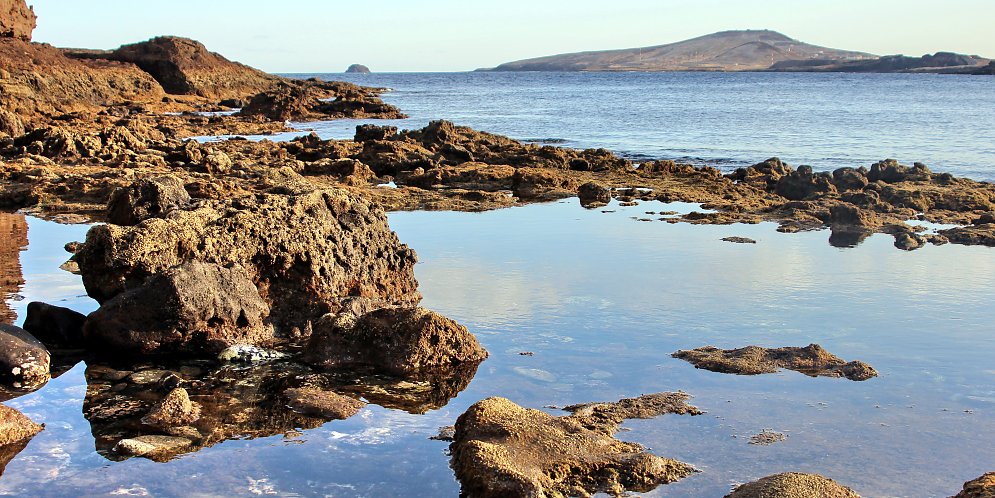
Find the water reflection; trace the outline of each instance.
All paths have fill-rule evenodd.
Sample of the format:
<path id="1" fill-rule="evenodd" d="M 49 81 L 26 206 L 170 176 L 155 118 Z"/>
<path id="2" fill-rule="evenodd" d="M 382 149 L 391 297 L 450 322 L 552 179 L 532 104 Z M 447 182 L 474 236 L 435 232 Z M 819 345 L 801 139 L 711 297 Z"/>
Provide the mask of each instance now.
<path id="1" fill-rule="evenodd" d="M 28 226 L 24 215 L 0 212 L 0 323 L 13 324 L 18 315 L 9 307 L 8 301 L 18 295 L 21 287 L 24 283 L 20 259 L 20 252 L 26 249 L 28 242 Z"/>

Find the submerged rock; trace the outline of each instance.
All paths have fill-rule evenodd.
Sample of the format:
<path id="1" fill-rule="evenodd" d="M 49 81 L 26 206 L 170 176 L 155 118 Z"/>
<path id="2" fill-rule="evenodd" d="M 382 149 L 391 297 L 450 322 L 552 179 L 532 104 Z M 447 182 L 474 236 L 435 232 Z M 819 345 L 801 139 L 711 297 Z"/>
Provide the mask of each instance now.
<path id="1" fill-rule="evenodd" d="M 720 239 L 723 241 L 732 243 L 743 244 L 757 244 L 756 240 L 750 238 L 735 236 L 727 237 Z"/>
<path id="2" fill-rule="evenodd" d="M 462 485 L 462 495 L 479 497 L 584 496 L 599 492 L 620 495 L 628 491 L 647 492 L 662 484 L 676 481 L 696 472 L 690 465 L 650 454 L 637 444 L 619 441 L 611 437 L 625 418 L 648 418 L 665 413 L 698 414 L 699 410 L 686 404 L 688 396 L 682 393 L 662 393 L 618 402 L 577 405 L 569 408 L 575 414 L 559 417 L 521 407 L 504 398 L 489 398 L 474 404 L 457 421 L 451 450 L 453 467 Z"/>
<path id="3" fill-rule="evenodd" d="M 862 381 L 878 376 L 877 372 L 869 365 L 860 361 L 847 362 L 829 353 L 816 343 L 803 348 L 791 347 L 772 349 L 755 346 L 729 350 L 708 346 L 692 350 L 684 350 L 673 353 L 673 357 L 685 360 L 700 368 L 717 372 L 750 375 L 773 373 L 782 368 L 793 370 L 812 376 L 845 377 L 851 380 Z"/>
<path id="4" fill-rule="evenodd" d="M 179 387 L 170 391 L 142 420 L 142 424 L 158 427 L 168 427 L 188 425 L 199 419 L 200 415 L 200 405 L 191 401 L 187 392 L 184 388 Z"/>
<path id="5" fill-rule="evenodd" d="M 80 348 L 84 347 L 83 330 L 86 316 L 70 309 L 39 302 L 28 303 L 26 317 L 23 325 L 25 330 L 45 344 L 49 346 L 72 348 Z"/>
<path id="6" fill-rule="evenodd" d="M 861 498 L 856 493 L 832 480 L 819 475 L 796 473 L 784 473 L 770 476 L 739 486 L 724 498 Z"/>
<path id="7" fill-rule="evenodd" d="M 265 344 L 274 341 L 273 327 L 266 320 L 271 310 L 259 295 L 247 271 L 239 266 L 228 268 L 192 260 L 149 278 L 141 285 L 118 295 L 106 302 L 88 317 L 84 330 L 86 340 L 95 345 L 109 346 L 113 351 L 132 351 L 144 354 L 184 354 L 193 356 L 215 354 L 234 344 L 248 343 Z"/>
<path id="8" fill-rule="evenodd" d="M 359 400 L 330 391 L 311 387 L 292 389 L 285 392 L 289 401 L 288 406 L 295 411 L 307 415 L 318 416 L 330 419 L 347 419 L 359 412 L 366 404 Z"/>
<path id="9" fill-rule="evenodd" d="M 305 350 L 305 361 L 325 369 L 368 367 L 384 373 L 405 376 L 427 371 L 450 369 L 463 364 L 478 363 L 487 357 L 487 353 L 465 327 L 452 320 L 432 311 L 421 308 L 396 308 L 377 310 L 357 318 L 348 314 L 326 318 L 316 324 L 313 335 Z"/>
<path id="10" fill-rule="evenodd" d="M 218 360 L 224 362 L 254 364 L 284 358 L 286 354 L 273 350 L 271 350 L 248 344 L 237 344 L 224 349 L 218 356 Z"/>
<path id="11" fill-rule="evenodd" d="M 964 484 L 962 491 L 952 498 L 995 498 L 995 472 L 989 472 L 978 478 Z"/>
<path id="12" fill-rule="evenodd" d="M 17 410 L 4 405 L 0 405 L 0 446 L 6 446 L 32 437 L 43 430 L 44 427 L 35 423 L 23 414 Z"/>
<path id="13" fill-rule="evenodd" d="M 25 330 L 11 325 L 0 324 L 0 382 L 18 389 L 30 389 L 39 387 L 47 382 L 50 376 L 50 354 L 44 345 Z"/>
<path id="14" fill-rule="evenodd" d="M 145 435 L 121 440 L 114 446 L 114 451 L 123 455 L 145 457 L 157 461 L 167 461 L 193 444 L 191 440 L 182 437 L 159 435 Z"/>

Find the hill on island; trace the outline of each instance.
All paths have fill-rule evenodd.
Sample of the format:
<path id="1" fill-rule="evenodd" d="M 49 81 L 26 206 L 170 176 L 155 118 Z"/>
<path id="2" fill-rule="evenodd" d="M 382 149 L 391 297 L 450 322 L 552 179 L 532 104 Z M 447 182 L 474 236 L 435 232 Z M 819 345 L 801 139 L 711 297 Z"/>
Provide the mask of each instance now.
<path id="1" fill-rule="evenodd" d="M 503 64 L 493 69 L 497 71 L 735 71 L 764 70 L 781 61 L 813 60 L 856 61 L 877 59 L 875 55 L 859 52 L 839 50 L 807 44 L 771 30 L 743 30 L 719 32 L 680 42 L 650 47 L 565 54 L 529 59 Z"/>

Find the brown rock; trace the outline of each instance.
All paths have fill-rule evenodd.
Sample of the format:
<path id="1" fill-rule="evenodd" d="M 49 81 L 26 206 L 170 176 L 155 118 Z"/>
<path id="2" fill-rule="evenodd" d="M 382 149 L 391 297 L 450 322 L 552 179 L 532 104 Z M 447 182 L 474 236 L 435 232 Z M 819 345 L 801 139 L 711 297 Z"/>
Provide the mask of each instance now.
<path id="1" fill-rule="evenodd" d="M 315 325 L 313 335 L 305 350 L 304 360 L 325 369 L 333 369 L 366 366 L 386 373 L 405 376 L 437 370 L 443 371 L 465 364 L 475 364 L 487 358 L 487 353 L 467 329 L 454 321 L 432 311 L 421 308 L 392 308 L 376 310 L 356 318 L 348 314 L 323 319 Z"/>
<path id="2" fill-rule="evenodd" d="M 198 261 L 190 261 L 151 276 L 139 286 L 130 289 L 103 303 L 101 307 L 89 316 L 84 329 L 84 337 L 89 343 L 108 348 L 112 352 L 127 351 L 145 354 L 181 354 L 197 356 L 212 356 L 235 344 L 266 344 L 274 340 L 273 328 L 267 321 L 270 309 L 260 296 L 247 271 L 239 266 L 228 268 Z"/>
<path id="3" fill-rule="evenodd" d="M 612 437 L 626 416 L 655 416 L 662 412 L 655 408 L 643 413 L 646 404 L 639 399 L 624 400 L 633 407 L 617 409 L 611 403 L 578 405 L 575 414 L 557 418 L 539 411 L 523 408 L 504 398 L 489 398 L 473 405 L 457 419 L 454 441 L 450 447 L 453 467 L 462 485 L 462 495 L 481 497 L 584 496 L 598 492 L 620 495 L 627 491 L 647 492 L 662 484 L 674 482 L 695 472 L 689 465 L 650 454 L 637 444 L 618 441 Z M 680 413 L 698 413 L 696 409 L 686 405 L 687 395 L 666 393 L 662 397 L 671 400 L 665 405 L 681 409 Z"/>
<path id="4" fill-rule="evenodd" d="M 589 182 L 580 186 L 578 190 L 578 195 L 581 205 L 586 208 L 594 208 L 603 206 L 607 204 L 611 201 L 611 189 L 601 184 L 594 182 Z"/>
<path id="5" fill-rule="evenodd" d="M 836 188 L 832 183 L 828 174 L 823 173 L 819 174 L 814 174 L 811 167 L 807 166 L 800 166 L 797 170 L 786 175 L 776 182 L 774 193 L 791 200 L 803 200 L 822 195 L 836 192 Z"/>
<path id="6" fill-rule="evenodd" d="M 154 217 L 158 218 L 165 217 L 170 211 L 183 208 L 189 205 L 191 198 L 184 188 L 184 183 L 180 178 L 171 175 L 143 180 L 139 180 L 130 186 L 115 190 L 110 199 L 107 210 L 107 218 L 110 223 L 125 226 L 131 226 L 136 225 L 143 220 Z"/>
<path id="7" fill-rule="evenodd" d="M 789 347 L 773 349 L 751 346 L 739 349 L 725 350 L 710 346 L 689 350 L 676 351 L 672 356 L 692 363 L 696 367 L 716 372 L 749 375 L 773 373 L 782 368 L 798 371 L 810 376 L 845 377 L 851 380 L 861 381 L 876 377 L 877 373 L 871 366 L 859 361 L 847 362 L 827 352 L 819 345 L 813 344 L 803 348 Z"/>
<path id="8" fill-rule="evenodd" d="M 28 303 L 27 312 L 23 326 L 26 331 L 46 345 L 51 345 L 60 347 L 77 348 L 83 347 L 83 327 L 86 320 L 86 316 L 70 309 L 39 302 Z"/>
<path id="9" fill-rule="evenodd" d="M 970 226 L 958 227 L 937 232 L 948 239 L 953 243 L 969 245 L 982 245 L 990 247 L 995 247 L 995 223 L 989 223 Z"/>
<path id="10" fill-rule="evenodd" d="M 319 416 L 324 418 L 340 420 L 350 418 L 361 410 L 366 404 L 359 400 L 330 391 L 314 388 L 301 388 L 297 389 L 291 389 L 286 392 L 290 408 L 305 415 Z"/>
<path id="11" fill-rule="evenodd" d="M 36 27 L 37 16 L 35 15 L 32 7 L 28 7 L 25 0 L 0 0 L 0 37 L 16 38 L 25 41 L 31 41 L 33 29 Z"/>
<path id="12" fill-rule="evenodd" d="M 144 424 L 162 428 L 187 425 L 197 421 L 200 416 L 200 405 L 191 401 L 185 388 L 179 387 L 170 391 L 142 420 Z"/>
<path id="13" fill-rule="evenodd" d="M 795 473 L 783 473 L 764 478 L 738 487 L 724 498 L 861 498 L 856 493 L 832 480 L 819 475 Z"/>
<path id="14" fill-rule="evenodd" d="M 43 430 L 43 426 L 36 424 L 23 414 L 17 410 L 4 405 L 0 405 L 0 446 L 6 446 L 32 437 Z"/>
<path id="15" fill-rule="evenodd" d="M 974 480 L 965 483 L 962 491 L 952 498 L 995 498 L 995 472 L 989 472 Z"/>
<path id="16" fill-rule="evenodd" d="M 0 324 L 0 382 L 18 389 L 30 389 L 39 387 L 47 382 L 50 376 L 50 354 L 43 344 L 23 329 L 10 325 Z"/>
<path id="17" fill-rule="evenodd" d="M 145 435 L 121 440 L 113 447 L 115 452 L 128 456 L 145 457 L 157 461 L 167 461 L 193 444 L 191 440 L 181 437 L 158 435 Z"/>

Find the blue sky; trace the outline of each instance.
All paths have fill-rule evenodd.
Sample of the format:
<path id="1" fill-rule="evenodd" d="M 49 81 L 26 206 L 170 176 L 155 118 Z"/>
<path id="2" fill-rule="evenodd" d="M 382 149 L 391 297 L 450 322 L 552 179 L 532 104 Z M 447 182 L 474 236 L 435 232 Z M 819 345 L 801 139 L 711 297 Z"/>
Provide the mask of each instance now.
<path id="1" fill-rule="evenodd" d="M 458 71 L 491 66 L 517 59 L 575 51 L 658 45 L 728 29 L 772 29 L 808 43 L 880 54 L 920 55 L 941 50 L 995 57 L 995 36 L 990 28 L 995 15 L 995 0 L 756 0 L 673 0 L 553 1 L 523 0 L 481 1 L 431 0 L 323 1 L 185 0 L 28 0 L 40 17 L 34 40 L 64 47 L 110 48 L 164 34 L 187 36 L 204 42 L 210 49 L 231 58 L 271 72 L 339 72 L 352 63 L 364 63 L 376 71 Z"/>

